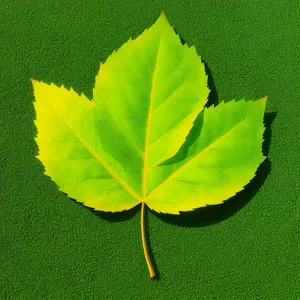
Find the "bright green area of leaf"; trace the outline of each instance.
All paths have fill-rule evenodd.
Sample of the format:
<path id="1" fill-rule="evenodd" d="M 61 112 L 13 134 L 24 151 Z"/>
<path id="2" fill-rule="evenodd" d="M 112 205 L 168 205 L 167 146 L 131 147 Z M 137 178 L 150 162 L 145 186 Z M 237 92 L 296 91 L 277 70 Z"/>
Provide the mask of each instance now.
<path id="1" fill-rule="evenodd" d="M 36 141 L 39 147 L 39 153 L 38 157 L 44 165 L 46 170 L 45 174 L 51 177 L 63 192 L 67 193 L 70 197 L 90 207 L 105 211 L 116 211 L 129 209 L 138 203 L 136 199 L 123 188 L 115 178 L 113 178 L 109 172 L 110 168 L 104 164 L 95 149 L 96 137 L 98 133 L 94 124 L 94 119 L 93 115 L 94 103 L 89 101 L 83 94 L 79 96 L 71 88 L 68 92 L 63 86 L 59 88 L 53 84 L 49 85 L 33 81 L 36 100 L 34 103 L 37 115 L 37 119 L 35 123 L 38 129 L 38 134 Z"/>
<path id="2" fill-rule="evenodd" d="M 254 177 L 256 169 L 264 159 L 262 152 L 263 117 L 265 106 L 265 99 L 247 102 L 243 101 L 224 103 L 203 110 L 208 95 L 207 80 L 203 65 L 194 48 L 181 44 L 180 40 L 168 23 L 166 17 L 162 14 L 155 24 L 134 41 L 130 40 L 110 56 L 105 63 L 100 66 L 94 89 L 94 98 L 91 102 L 85 97 L 65 88 L 34 81 L 35 105 L 37 116 L 36 125 L 38 130 L 37 143 L 39 147 L 39 158 L 45 167 L 46 173 L 56 182 L 60 189 L 74 199 L 98 210 L 117 212 L 128 209 L 142 202 L 155 211 L 176 214 L 210 204 L 218 204 L 232 196 L 239 191 Z"/>
<path id="3" fill-rule="evenodd" d="M 219 204 L 233 196 L 245 186 L 254 176 L 258 166 L 265 158 L 262 153 L 263 131 L 264 131 L 263 118 L 266 99 L 264 98 L 259 100 L 246 102 L 242 100 L 237 102 L 233 101 L 226 103 L 222 102 L 217 106 L 204 109 L 196 120 L 195 125 L 188 138 L 179 151 L 174 157 L 164 162 L 160 167 L 153 169 L 149 176 L 153 185 L 152 189 L 146 200 L 147 205 L 156 211 L 177 214 L 181 211 L 188 211 L 206 205 Z M 160 178 L 164 178 L 162 184 Z"/>
<path id="4" fill-rule="evenodd" d="M 101 157 L 128 186 L 134 190 L 140 199 L 146 198 L 148 170 L 175 154 L 180 148 L 192 126 L 193 122 L 206 103 L 209 92 L 204 66 L 197 54 L 195 48 L 182 45 L 180 39 L 169 24 L 163 13 L 155 24 L 149 29 L 144 31 L 135 41 L 130 40 L 121 47 L 118 51 L 113 53 L 101 67 L 96 80 L 94 91 L 95 111 L 95 120 L 96 126 L 101 132 L 98 137 L 102 148 Z"/>

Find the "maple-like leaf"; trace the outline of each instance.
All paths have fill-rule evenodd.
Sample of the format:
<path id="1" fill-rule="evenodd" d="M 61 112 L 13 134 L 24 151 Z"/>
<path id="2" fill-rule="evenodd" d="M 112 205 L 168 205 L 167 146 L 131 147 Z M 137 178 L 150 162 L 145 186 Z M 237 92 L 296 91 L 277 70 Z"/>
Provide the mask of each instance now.
<path id="1" fill-rule="evenodd" d="M 141 203 L 142 207 L 141 220 L 142 242 L 151 279 L 156 275 L 150 260 L 145 237 L 144 220 L 145 205 L 158 212 L 177 214 L 181 211 L 189 211 L 203 206 L 221 203 L 243 189 L 246 184 L 253 178 L 259 165 L 265 158 L 262 153 L 263 132 L 264 130 L 263 119 L 266 98 L 254 101 L 233 101 L 204 108 L 209 92 L 204 66 L 194 47 L 181 44 L 180 39 L 169 24 L 163 12 L 155 24 L 134 40 L 129 40 L 117 51 L 112 54 L 100 68 L 95 84 L 92 102 L 84 94 L 78 95 L 74 90 L 33 80 L 35 100 L 34 104 L 37 117 L 35 121 L 38 132 L 36 139 L 39 149 L 38 158 L 44 165 L 46 174 L 56 183 L 60 190 L 79 202 L 96 210 L 115 212 L 130 209 Z"/>

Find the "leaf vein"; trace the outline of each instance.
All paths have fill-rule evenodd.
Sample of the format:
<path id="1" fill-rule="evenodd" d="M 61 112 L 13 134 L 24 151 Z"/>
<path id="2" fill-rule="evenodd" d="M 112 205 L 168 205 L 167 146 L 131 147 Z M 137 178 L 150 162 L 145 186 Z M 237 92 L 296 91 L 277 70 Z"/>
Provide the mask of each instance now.
<path id="1" fill-rule="evenodd" d="M 147 177 L 148 165 L 148 161 L 149 149 L 148 145 L 149 139 L 149 135 L 151 119 L 151 113 L 153 102 L 153 98 L 154 84 L 157 72 L 157 67 L 159 59 L 161 47 L 161 37 L 160 37 L 158 45 L 157 54 L 153 72 L 151 86 L 150 94 L 149 107 L 148 115 L 146 123 L 145 134 L 145 138 L 144 157 L 144 163 L 142 171 L 142 196 L 143 200 L 146 196 Z"/>
<path id="2" fill-rule="evenodd" d="M 96 142 L 94 149 L 91 149 L 85 142 L 78 134 L 74 129 L 66 120 L 63 116 L 61 116 L 50 104 L 50 109 L 55 112 L 70 129 L 78 139 L 89 151 L 97 160 L 118 183 L 130 194 L 136 199 L 136 200 L 141 201 L 140 197 L 120 178 L 113 171 L 99 156 L 96 152 Z M 95 136 L 96 127 L 95 124 L 95 119 L 94 121 L 94 138 Z"/>
<path id="3" fill-rule="evenodd" d="M 156 188 L 146 197 L 146 199 L 150 197 L 153 193 L 159 189 L 168 182 L 175 177 L 175 175 L 188 166 L 195 160 L 201 156 L 201 155 L 209 150 L 216 144 L 222 140 L 228 135 L 231 133 L 245 121 L 245 119 L 239 123 L 237 124 L 226 133 L 222 136 L 203 149 L 196 155 L 180 167 L 173 173 L 167 178 Z"/>

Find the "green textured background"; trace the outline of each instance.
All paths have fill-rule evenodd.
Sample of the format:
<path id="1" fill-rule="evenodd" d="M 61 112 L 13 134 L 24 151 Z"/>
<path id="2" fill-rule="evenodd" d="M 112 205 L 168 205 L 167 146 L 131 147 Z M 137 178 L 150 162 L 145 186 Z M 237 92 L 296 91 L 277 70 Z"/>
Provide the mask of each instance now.
<path id="1" fill-rule="evenodd" d="M 298 1 L 286 0 L 185 1 L 181 0 L 157 1 L 89 1 L 36 1 L 2 0 L 0 14 L 0 217 L 0 299 L 299 299 L 299 253 L 296 246 L 299 235 L 299 216 L 296 212 L 299 189 L 296 173 L 299 169 L 299 52 Z M 264 151 L 268 151 L 269 158 L 259 169 L 257 178 L 252 181 L 244 192 L 218 207 L 209 207 L 179 218 L 161 217 L 148 211 L 147 218 L 152 254 L 159 274 L 158 279 L 150 281 L 140 241 L 140 206 L 125 214 L 112 214 L 96 213 L 67 198 L 47 176 L 43 175 L 43 166 L 35 157 L 38 149 L 33 139 L 36 135 L 33 91 L 29 77 L 48 82 L 61 83 L 91 97 L 94 80 L 100 60 L 104 61 L 113 50 L 118 48 L 131 37 L 135 38 L 146 28 L 153 24 L 164 8 L 170 23 L 189 45 L 194 45 L 206 64 L 212 90 L 210 100 L 255 99 L 268 95 L 266 121 L 267 127 Z"/>

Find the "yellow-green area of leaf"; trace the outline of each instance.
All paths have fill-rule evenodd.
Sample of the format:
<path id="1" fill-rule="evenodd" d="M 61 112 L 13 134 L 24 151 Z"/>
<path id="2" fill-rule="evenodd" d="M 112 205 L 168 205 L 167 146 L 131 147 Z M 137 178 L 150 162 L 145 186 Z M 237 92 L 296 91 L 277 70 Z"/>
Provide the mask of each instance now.
<path id="1" fill-rule="evenodd" d="M 46 174 L 56 183 L 60 190 L 79 202 L 96 210 L 115 212 L 128 210 L 141 203 L 142 207 L 141 220 L 142 243 L 151 279 L 156 275 L 150 260 L 145 237 L 144 221 L 145 205 L 158 212 L 174 214 L 208 205 L 219 204 L 238 193 L 254 176 L 259 165 L 265 158 L 262 153 L 263 132 L 264 130 L 263 119 L 266 98 L 254 101 L 232 101 L 205 108 L 209 92 L 204 66 L 194 47 L 184 46 L 168 22 L 164 12 L 155 23 L 134 40 L 129 39 L 120 49 L 112 54 L 100 68 L 95 84 L 91 102 L 84 94 L 78 95 L 74 90 L 33 80 L 35 100 L 34 104 L 37 116 L 35 122 L 38 133 L 36 139 L 39 149 L 38 158 L 44 165 Z"/>

